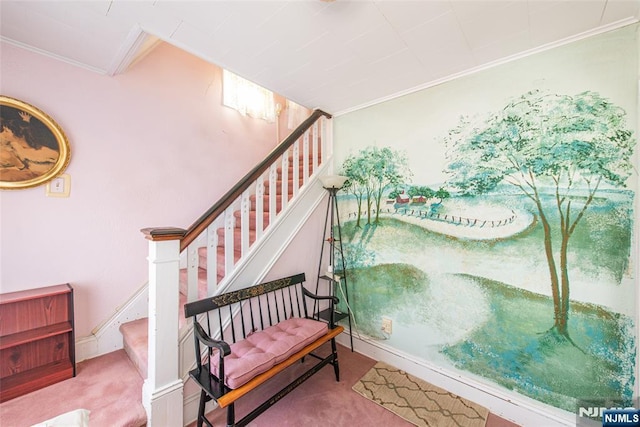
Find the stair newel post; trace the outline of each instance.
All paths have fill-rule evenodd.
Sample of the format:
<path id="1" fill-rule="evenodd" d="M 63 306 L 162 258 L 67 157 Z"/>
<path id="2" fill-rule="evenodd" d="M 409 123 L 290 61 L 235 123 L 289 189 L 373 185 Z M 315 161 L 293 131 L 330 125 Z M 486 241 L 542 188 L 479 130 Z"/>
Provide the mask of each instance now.
<path id="1" fill-rule="evenodd" d="M 183 426 L 183 383 L 179 373 L 179 328 L 178 324 L 179 300 L 180 239 L 184 236 L 186 230 L 175 228 L 149 228 L 141 230 L 149 241 L 149 254 L 148 258 L 149 270 L 148 363 L 148 374 L 143 386 L 143 403 L 147 413 L 147 426 Z"/>

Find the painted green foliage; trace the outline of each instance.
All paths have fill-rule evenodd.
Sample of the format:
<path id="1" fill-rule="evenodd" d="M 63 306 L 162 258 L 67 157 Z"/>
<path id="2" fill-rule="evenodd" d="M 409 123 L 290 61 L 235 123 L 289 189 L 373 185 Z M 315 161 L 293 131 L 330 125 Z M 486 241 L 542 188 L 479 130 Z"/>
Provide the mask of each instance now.
<path id="1" fill-rule="evenodd" d="M 383 194 L 387 190 L 410 179 L 410 170 L 406 167 L 407 159 L 403 154 L 388 148 L 369 147 L 348 158 L 342 164 L 343 174 L 349 178 L 343 190 L 353 194 L 357 200 L 358 208 L 356 226 L 361 227 L 361 214 L 365 206 L 367 214 L 367 224 L 372 224 L 372 209 L 375 214 L 374 223 L 378 223 L 379 219 L 378 214 Z"/>
<path id="2" fill-rule="evenodd" d="M 544 231 L 544 246 L 549 272 L 555 319 L 551 331 L 571 341 L 568 329 L 570 293 L 567 252 L 570 239 L 578 224 L 593 201 L 598 189 L 604 186 L 624 187 L 632 171 L 631 157 L 635 143 L 632 132 L 626 127 L 624 110 L 594 92 L 585 92 L 574 96 L 550 94 L 532 91 L 511 102 L 480 125 L 463 118 L 458 127 L 451 131 L 446 139 L 448 158 L 449 185 L 468 195 L 476 195 L 489 192 L 502 182 L 516 187 L 534 203 Z M 545 209 L 540 196 L 551 193 L 555 200 L 555 213 Z M 559 229 L 553 230 L 548 217 L 553 214 L 559 216 Z"/>

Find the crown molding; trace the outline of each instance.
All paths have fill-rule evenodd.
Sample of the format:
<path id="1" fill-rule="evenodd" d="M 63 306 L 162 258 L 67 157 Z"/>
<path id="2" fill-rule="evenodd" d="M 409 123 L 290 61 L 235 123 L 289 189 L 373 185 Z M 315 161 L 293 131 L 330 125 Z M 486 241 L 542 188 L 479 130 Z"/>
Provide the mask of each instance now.
<path id="1" fill-rule="evenodd" d="M 4 42 L 28 51 L 53 59 L 78 67 L 100 74 L 105 74 L 108 72 L 101 68 L 90 66 L 86 64 L 73 60 L 63 56 L 52 53 L 12 39 L 0 35 L 0 41 Z"/>
<path id="2" fill-rule="evenodd" d="M 379 104 L 385 102 L 435 86 L 466 76 L 523 58 L 575 42 L 637 23 L 640 21 L 638 17 L 629 17 L 604 26 L 587 31 L 550 43 L 522 52 L 471 68 L 439 79 L 433 80 L 406 90 L 362 104 L 355 107 L 343 110 L 333 114 L 334 118 Z"/>

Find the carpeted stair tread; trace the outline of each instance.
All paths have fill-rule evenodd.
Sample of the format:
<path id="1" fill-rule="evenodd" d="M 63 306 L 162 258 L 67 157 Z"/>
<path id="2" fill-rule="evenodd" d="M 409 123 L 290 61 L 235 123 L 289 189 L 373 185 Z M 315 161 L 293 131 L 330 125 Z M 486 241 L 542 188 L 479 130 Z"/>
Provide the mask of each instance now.
<path id="1" fill-rule="evenodd" d="M 123 346 L 125 351 L 144 380 L 147 376 L 148 356 L 148 318 L 143 318 L 122 324 L 119 329 L 123 336 Z"/>

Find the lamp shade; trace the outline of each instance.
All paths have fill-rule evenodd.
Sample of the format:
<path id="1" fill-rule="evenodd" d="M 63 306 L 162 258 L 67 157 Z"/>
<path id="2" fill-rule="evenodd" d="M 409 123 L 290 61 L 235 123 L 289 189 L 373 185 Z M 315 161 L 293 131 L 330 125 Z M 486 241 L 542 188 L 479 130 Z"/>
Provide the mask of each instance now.
<path id="1" fill-rule="evenodd" d="M 334 175 L 326 175 L 324 176 L 320 176 L 319 178 L 322 184 L 325 189 L 338 189 L 342 188 L 345 182 L 348 178 L 346 176 Z"/>

